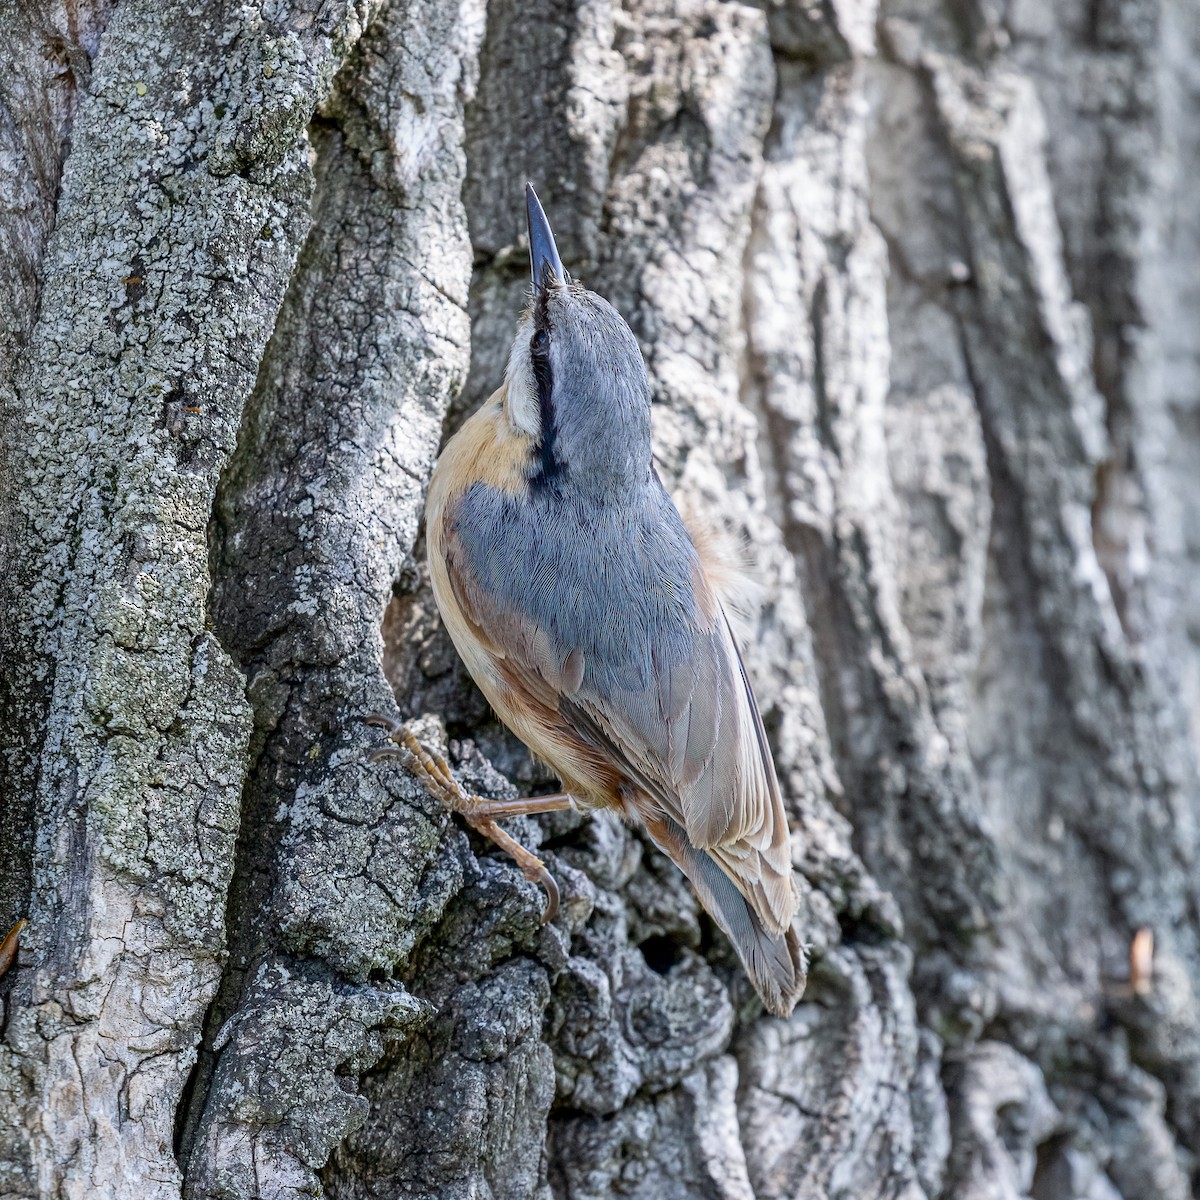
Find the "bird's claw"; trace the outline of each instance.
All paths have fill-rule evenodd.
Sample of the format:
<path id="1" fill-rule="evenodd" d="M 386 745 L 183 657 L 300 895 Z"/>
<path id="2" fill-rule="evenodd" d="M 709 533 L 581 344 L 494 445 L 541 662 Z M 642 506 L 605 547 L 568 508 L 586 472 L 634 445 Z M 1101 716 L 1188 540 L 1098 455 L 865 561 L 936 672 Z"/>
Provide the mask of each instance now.
<path id="1" fill-rule="evenodd" d="M 395 744 L 376 748 L 368 754 L 368 762 L 373 763 L 395 759 L 424 784 L 425 788 L 449 810 L 460 814 L 477 831 L 505 851 L 521 869 L 527 879 L 542 886 L 548 896 L 542 919 L 543 925 L 553 920 L 560 908 L 560 891 L 556 882 L 540 858 L 514 839 L 496 823 L 496 816 L 513 816 L 511 802 L 493 801 L 467 792 L 455 777 L 446 759 L 424 746 L 404 723 L 382 714 L 373 713 L 364 718 L 366 724 L 388 730 L 390 739 Z"/>
<path id="2" fill-rule="evenodd" d="M 369 726 L 387 729 L 394 738 L 404 727 L 404 723 L 394 717 L 384 714 L 374 712 L 366 715 L 362 720 Z"/>

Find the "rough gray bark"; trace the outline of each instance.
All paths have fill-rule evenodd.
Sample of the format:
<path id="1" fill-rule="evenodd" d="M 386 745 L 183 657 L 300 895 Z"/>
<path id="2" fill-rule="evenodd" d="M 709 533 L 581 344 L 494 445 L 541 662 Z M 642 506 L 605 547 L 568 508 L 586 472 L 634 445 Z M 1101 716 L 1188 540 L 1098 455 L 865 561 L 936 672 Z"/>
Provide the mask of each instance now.
<path id="1" fill-rule="evenodd" d="M 1200 212 L 1190 195 L 1200 164 L 1200 29 L 1186 0 L 669 2 L 421 0 L 232 4 L 0 3 L 6 70 L 0 77 L 0 631 L 3 641 L 0 927 L 29 916 L 18 964 L 0 983 L 0 1195 L 18 1197 L 529 1197 L 1186 1200 L 1200 1183 L 1200 908 L 1195 877 L 1200 715 L 1200 419 Z M 652 373 L 659 470 L 686 505 L 718 516 L 753 548 L 765 600 L 747 649 L 794 823 L 811 985 L 791 1021 L 765 1020 L 733 957 L 669 863 L 615 820 L 564 814 L 512 826 L 547 858 L 565 893 L 561 917 L 543 929 L 537 890 L 392 766 L 367 766 L 371 710 L 421 717 L 472 789 L 507 796 L 548 781 L 472 689 L 433 611 L 418 528 L 424 489 L 442 434 L 497 385 L 527 281 L 520 186 L 535 180 L 570 268 L 627 315 Z M 1128 947 L 1142 927 L 1157 939 L 1149 989 L 1129 980 Z"/>

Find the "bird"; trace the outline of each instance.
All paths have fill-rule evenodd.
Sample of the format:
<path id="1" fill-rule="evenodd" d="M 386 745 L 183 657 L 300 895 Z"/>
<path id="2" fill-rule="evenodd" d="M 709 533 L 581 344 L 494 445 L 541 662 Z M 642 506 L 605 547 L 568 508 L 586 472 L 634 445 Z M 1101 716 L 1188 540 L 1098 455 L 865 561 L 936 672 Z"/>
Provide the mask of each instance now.
<path id="1" fill-rule="evenodd" d="M 449 806 L 506 849 L 548 891 L 547 920 L 558 908 L 558 888 L 541 861 L 495 824 L 505 817 L 570 808 L 609 809 L 640 829 L 689 879 L 700 902 L 729 939 L 767 1011 L 790 1016 L 806 984 L 805 954 L 794 925 L 799 899 L 792 872 L 789 830 L 772 755 L 720 588 L 725 571 L 708 550 L 710 539 L 693 535 L 661 481 L 653 461 L 650 379 L 637 340 L 619 312 L 565 271 L 547 218 L 531 184 L 526 186 L 532 297 L 509 352 L 503 383 L 446 443 L 432 474 L 426 500 L 426 542 L 433 595 L 449 635 L 470 674 L 504 724 L 562 779 L 561 793 L 515 800 L 488 800 L 464 793 L 445 761 L 424 747 L 407 727 L 385 716 L 370 719 L 391 729 L 394 743 L 372 757 L 398 756 Z"/>

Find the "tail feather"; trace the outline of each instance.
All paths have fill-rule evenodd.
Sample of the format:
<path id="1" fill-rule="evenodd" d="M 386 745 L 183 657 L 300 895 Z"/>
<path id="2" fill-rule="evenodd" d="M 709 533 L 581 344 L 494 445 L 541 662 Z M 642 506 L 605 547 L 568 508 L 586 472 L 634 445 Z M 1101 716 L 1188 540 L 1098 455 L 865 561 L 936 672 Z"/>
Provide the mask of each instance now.
<path id="1" fill-rule="evenodd" d="M 751 905 L 712 855 L 691 845 L 684 829 L 669 818 L 646 823 L 651 837 L 689 878 L 702 904 L 730 940 L 766 1008 L 776 1016 L 789 1017 L 803 992 L 807 979 L 805 955 L 794 928 L 790 926 L 780 934 L 769 931 Z"/>

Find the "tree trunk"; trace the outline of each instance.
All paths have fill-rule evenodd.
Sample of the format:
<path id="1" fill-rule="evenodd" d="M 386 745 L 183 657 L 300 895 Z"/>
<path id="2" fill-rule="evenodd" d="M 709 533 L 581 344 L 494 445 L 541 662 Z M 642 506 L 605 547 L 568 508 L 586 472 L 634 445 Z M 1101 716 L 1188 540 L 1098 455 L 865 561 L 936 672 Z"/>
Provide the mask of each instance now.
<path id="1" fill-rule="evenodd" d="M 17 962 L 0 983 L 0 1195 L 25 1198 L 374 1198 L 1187 1200 L 1200 1180 L 1200 941 L 1195 734 L 1200 731 L 1200 339 L 1195 335 L 1200 254 L 1200 27 L 1187 0 L 656 2 L 621 7 L 602 0 L 278 0 L 265 4 L 0 0 L 5 64 L 0 79 L 0 631 L 3 641 L 0 926 L 28 917 Z M 561 917 L 543 928 L 539 890 L 393 765 L 368 765 L 372 710 L 417 718 L 473 790 L 507 796 L 550 781 L 475 692 L 436 618 L 419 529 L 424 490 L 442 435 L 497 386 L 528 283 L 521 186 L 535 181 L 569 269 L 623 312 L 641 342 L 652 378 L 658 471 L 683 502 L 749 541 L 766 597 L 746 649 L 791 813 L 811 982 L 791 1021 L 770 1020 L 678 872 L 637 833 L 601 815 L 514 820 L 513 833 L 543 854 L 565 893 Z"/>

